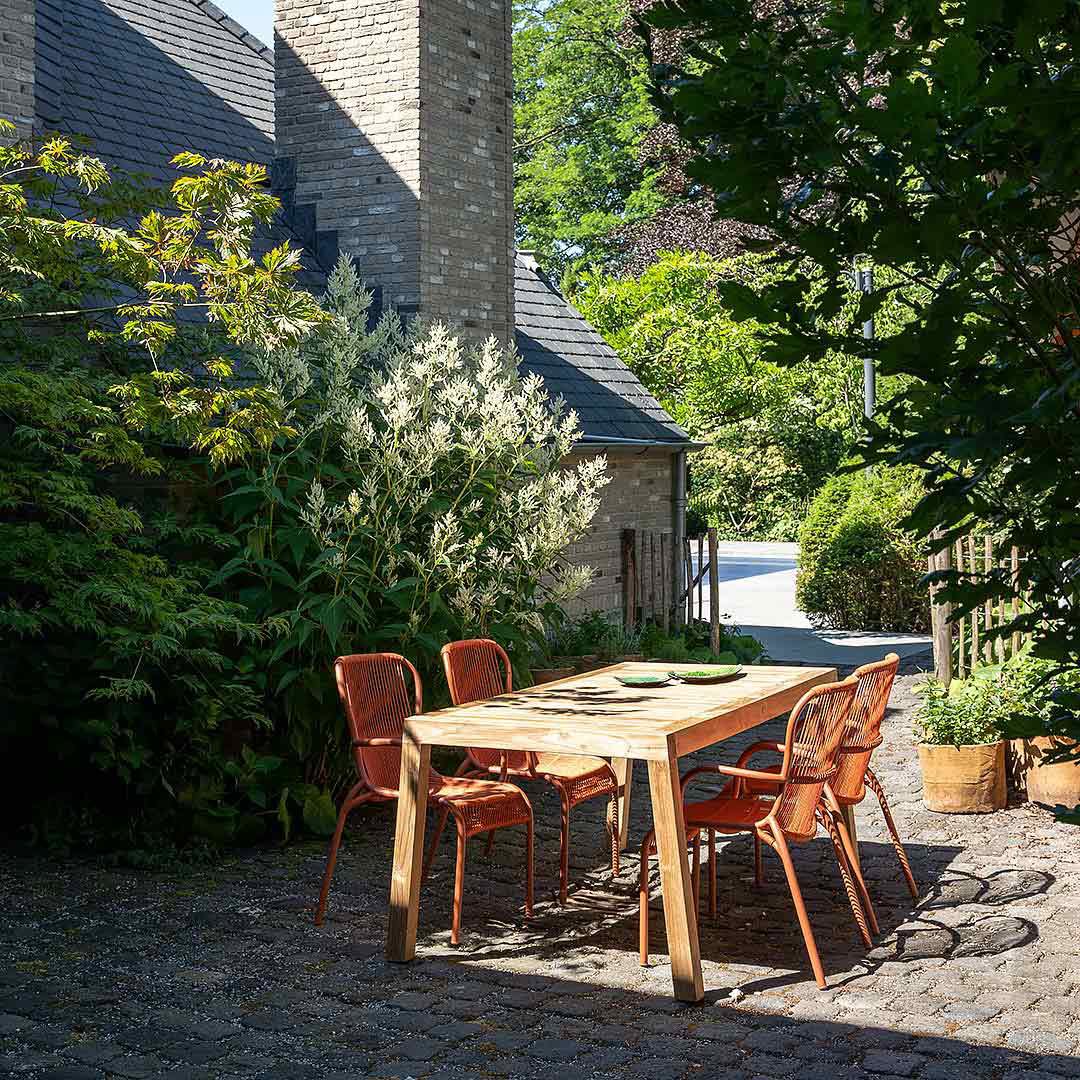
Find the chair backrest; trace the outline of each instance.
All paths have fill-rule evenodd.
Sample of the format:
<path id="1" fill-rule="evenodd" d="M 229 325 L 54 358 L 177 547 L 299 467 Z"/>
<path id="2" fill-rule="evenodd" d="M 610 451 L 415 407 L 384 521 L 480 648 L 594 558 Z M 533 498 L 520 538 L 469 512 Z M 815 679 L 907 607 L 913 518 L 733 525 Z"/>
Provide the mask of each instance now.
<path id="1" fill-rule="evenodd" d="M 446 644 L 440 651 L 453 705 L 462 705 L 487 699 L 512 690 L 512 670 L 508 654 L 496 641 L 488 639 L 471 639 Z M 506 768 L 513 773 L 530 772 L 535 762 L 535 756 L 525 751 L 507 751 L 506 756 Z M 502 754 L 498 749 L 470 748 L 469 755 L 478 766 L 485 769 L 498 768 L 502 762 Z"/>
<path id="2" fill-rule="evenodd" d="M 405 720 L 423 711 L 422 686 L 418 671 L 405 657 L 393 653 L 343 655 L 335 660 L 336 682 L 353 741 L 373 739 L 401 739 Z M 359 775 L 374 793 L 389 798 L 397 797 L 400 775 L 400 746 L 372 747 L 355 746 L 353 752 Z"/>
<path id="3" fill-rule="evenodd" d="M 858 689 L 841 744 L 837 773 L 830 785 L 841 802 L 861 801 L 865 792 L 864 778 L 874 749 L 882 743 L 881 726 L 899 664 L 899 655 L 890 652 L 883 660 L 861 666 L 853 674 L 858 680 Z"/>
<path id="4" fill-rule="evenodd" d="M 816 811 L 824 786 L 835 775 L 841 742 L 859 682 L 851 676 L 842 682 L 816 686 L 806 693 L 793 709 L 788 722 L 782 771 L 786 781 L 771 813 L 786 834 L 797 840 L 812 838 L 817 833 Z"/>

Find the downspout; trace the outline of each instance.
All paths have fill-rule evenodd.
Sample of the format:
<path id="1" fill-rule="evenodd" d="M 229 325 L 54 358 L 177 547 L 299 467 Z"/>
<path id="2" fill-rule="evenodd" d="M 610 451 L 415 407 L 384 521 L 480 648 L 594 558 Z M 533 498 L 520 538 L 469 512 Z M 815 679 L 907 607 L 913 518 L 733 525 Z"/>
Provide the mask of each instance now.
<path id="1" fill-rule="evenodd" d="M 685 569 L 684 558 L 684 545 L 686 533 L 687 482 L 687 454 L 684 448 L 672 455 L 672 572 L 674 611 L 674 625 L 678 627 L 684 625 L 686 605 L 678 599 L 687 584 L 684 580 Z"/>

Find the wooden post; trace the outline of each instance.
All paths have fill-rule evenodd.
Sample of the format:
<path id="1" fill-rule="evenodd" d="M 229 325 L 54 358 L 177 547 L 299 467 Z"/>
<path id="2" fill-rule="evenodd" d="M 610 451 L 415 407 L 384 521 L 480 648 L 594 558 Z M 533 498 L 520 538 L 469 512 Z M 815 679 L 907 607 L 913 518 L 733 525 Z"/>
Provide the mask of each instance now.
<path id="1" fill-rule="evenodd" d="M 972 674 L 978 668 L 980 655 L 979 642 L 979 607 L 974 607 L 970 613 L 971 625 L 970 658 L 970 670 Z M 969 534 L 968 539 L 969 571 L 973 578 L 977 573 L 975 538 L 973 534 Z"/>
<path id="2" fill-rule="evenodd" d="M 656 617 L 656 563 L 655 534 L 650 531 L 649 536 L 650 566 L 649 601 L 650 613 L 650 617 L 655 623 Z"/>
<path id="3" fill-rule="evenodd" d="M 994 660 L 994 639 L 990 632 L 993 628 L 994 619 L 993 615 L 994 607 L 992 599 L 988 598 L 984 605 L 984 624 L 985 630 L 984 659 L 987 664 L 992 664 Z M 991 535 L 985 536 L 984 553 L 984 573 L 989 578 L 993 570 L 993 547 Z"/>
<path id="4" fill-rule="evenodd" d="M 967 636 L 969 632 L 968 620 L 967 616 L 961 616 L 958 620 L 957 677 L 964 679 L 966 670 L 966 650 Z M 958 539 L 955 544 L 955 565 L 958 571 L 962 572 L 964 563 L 963 552 L 963 539 Z"/>
<path id="5" fill-rule="evenodd" d="M 710 646 L 714 655 L 720 652 L 720 616 L 718 570 L 718 555 L 717 532 L 715 528 L 709 528 L 708 533 L 708 543 L 710 564 L 709 571 L 710 615 Z"/>
<path id="6" fill-rule="evenodd" d="M 1018 548 L 1014 545 L 1011 551 L 1011 566 L 1013 590 L 1012 607 L 1012 618 L 1017 619 L 1020 613 L 1019 586 L 1019 555 Z M 1020 651 L 1021 643 L 1020 633 L 1014 630 L 1012 637 L 1012 652 L 1014 656 Z"/>
<path id="7" fill-rule="evenodd" d="M 701 585 L 704 560 L 703 547 L 703 537 L 699 536 L 697 540 L 697 556 L 698 554 L 697 568 L 698 586 L 697 584 L 698 617 L 699 621 L 703 619 L 703 589 Z"/>
<path id="8" fill-rule="evenodd" d="M 952 625 L 950 621 L 951 605 L 937 600 L 936 595 L 941 586 L 932 586 L 931 591 L 931 613 L 932 635 L 936 678 L 947 687 L 952 679 L 953 656 Z M 950 550 L 948 545 L 940 551 L 931 554 L 929 558 L 929 570 L 946 570 L 950 568 Z"/>
<path id="9" fill-rule="evenodd" d="M 625 629 L 630 630 L 636 623 L 636 591 L 635 584 L 636 570 L 635 561 L 636 538 L 634 529 L 623 529 L 622 533 L 621 546 L 621 556 L 623 595 L 623 620 Z"/>
<path id="10" fill-rule="evenodd" d="M 660 557 L 660 595 L 662 627 L 665 635 L 669 632 L 670 608 L 670 597 L 668 573 L 672 565 L 672 561 L 665 550 L 669 545 L 666 533 L 661 533 L 659 537 Z"/>
<path id="11" fill-rule="evenodd" d="M 692 595 L 693 565 L 690 539 L 686 538 L 684 542 L 684 575 L 686 587 L 685 620 L 688 625 L 693 621 L 693 604 Z"/>

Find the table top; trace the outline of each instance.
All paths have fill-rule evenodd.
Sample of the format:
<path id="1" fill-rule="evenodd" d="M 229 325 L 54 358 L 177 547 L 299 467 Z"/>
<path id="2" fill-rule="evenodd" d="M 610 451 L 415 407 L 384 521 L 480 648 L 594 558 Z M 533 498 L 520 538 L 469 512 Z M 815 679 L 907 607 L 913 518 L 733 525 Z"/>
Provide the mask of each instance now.
<path id="1" fill-rule="evenodd" d="M 704 664 L 624 663 L 467 705 L 444 709 L 408 718 L 405 728 L 414 740 L 427 744 L 459 747 L 474 746 L 658 760 L 691 753 L 788 712 L 810 687 L 837 679 L 835 668 L 747 665 L 737 677 L 718 683 L 693 685 L 674 681 L 662 687 L 626 687 L 614 676 L 700 670 Z"/>

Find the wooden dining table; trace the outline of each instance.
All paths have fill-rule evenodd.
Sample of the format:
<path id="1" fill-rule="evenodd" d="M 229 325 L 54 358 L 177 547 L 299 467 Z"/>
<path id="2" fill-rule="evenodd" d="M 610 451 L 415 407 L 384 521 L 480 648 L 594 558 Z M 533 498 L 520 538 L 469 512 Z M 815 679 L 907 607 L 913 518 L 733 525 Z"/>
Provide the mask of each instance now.
<path id="1" fill-rule="evenodd" d="M 693 671 L 702 664 L 623 663 L 470 704 L 409 717 L 404 726 L 386 954 L 391 961 L 406 962 L 415 957 L 421 871 L 428 792 L 427 778 L 432 746 L 460 747 L 479 746 L 608 757 L 621 783 L 617 828 L 625 846 L 633 760 L 645 760 L 647 766 L 675 998 L 699 1002 L 704 996 L 697 927 L 680 788 L 679 759 L 788 712 L 810 687 L 837 679 L 835 668 L 751 665 L 729 680 L 711 684 L 690 684 L 674 680 L 660 687 L 630 687 L 619 682 L 617 676 Z"/>

